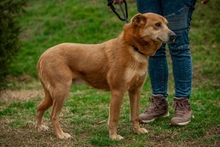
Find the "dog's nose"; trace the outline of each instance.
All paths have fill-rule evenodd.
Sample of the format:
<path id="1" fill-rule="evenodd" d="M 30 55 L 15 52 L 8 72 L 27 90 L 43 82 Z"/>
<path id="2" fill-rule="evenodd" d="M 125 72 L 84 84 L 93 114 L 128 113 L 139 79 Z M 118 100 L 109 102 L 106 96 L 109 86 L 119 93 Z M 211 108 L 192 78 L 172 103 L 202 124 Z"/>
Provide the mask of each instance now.
<path id="1" fill-rule="evenodd" d="M 176 34 L 174 32 L 170 32 L 169 37 L 170 35 L 169 39 L 170 37 L 170 42 L 174 42 L 176 38 Z"/>

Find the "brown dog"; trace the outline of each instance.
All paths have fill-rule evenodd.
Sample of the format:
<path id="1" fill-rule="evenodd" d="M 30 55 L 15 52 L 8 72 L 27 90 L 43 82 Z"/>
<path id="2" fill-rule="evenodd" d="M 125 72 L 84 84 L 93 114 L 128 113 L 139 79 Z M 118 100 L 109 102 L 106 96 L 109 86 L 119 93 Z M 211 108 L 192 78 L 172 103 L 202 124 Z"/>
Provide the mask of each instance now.
<path id="1" fill-rule="evenodd" d="M 50 117 L 57 136 L 62 139 L 70 138 L 71 137 L 68 133 L 64 133 L 61 128 L 59 122 L 59 115 L 64 104 L 67 99 L 71 84 L 73 78 L 79 78 L 95 88 L 111 91 L 110 109 L 109 118 L 109 134 L 111 139 L 122 139 L 123 137 L 117 134 L 117 128 L 121 104 L 127 90 L 129 94 L 131 113 L 131 121 L 136 133 L 146 133 L 147 130 L 139 126 L 139 105 L 141 90 L 146 78 L 147 69 L 149 56 L 152 56 L 162 44 L 174 41 L 175 37 L 175 33 L 168 29 L 167 24 L 167 20 L 163 17 L 159 15 L 151 13 L 144 14 L 137 14 L 132 18 L 130 23 L 124 26 L 124 31 L 119 36 L 119 37 L 100 44 L 86 44 L 64 43 L 55 46 L 49 49 L 42 54 L 38 62 L 38 72 L 45 94 L 45 99 L 37 106 L 36 123 L 38 130 L 47 130 L 48 126 L 42 125 L 42 116 L 47 109 L 52 106 L 52 111 Z"/>

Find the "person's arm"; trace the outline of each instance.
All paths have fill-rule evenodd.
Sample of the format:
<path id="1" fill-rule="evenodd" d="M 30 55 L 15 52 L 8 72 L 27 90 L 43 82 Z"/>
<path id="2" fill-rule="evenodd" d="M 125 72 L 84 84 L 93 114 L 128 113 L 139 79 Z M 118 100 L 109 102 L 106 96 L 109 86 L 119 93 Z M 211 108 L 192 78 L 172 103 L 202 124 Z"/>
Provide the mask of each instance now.
<path id="1" fill-rule="evenodd" d="M 210 0 L 201 0 L 202 5 L 203 4 L 207 4 Z M 114 0 L 116 1 L 118 0 Z"/>

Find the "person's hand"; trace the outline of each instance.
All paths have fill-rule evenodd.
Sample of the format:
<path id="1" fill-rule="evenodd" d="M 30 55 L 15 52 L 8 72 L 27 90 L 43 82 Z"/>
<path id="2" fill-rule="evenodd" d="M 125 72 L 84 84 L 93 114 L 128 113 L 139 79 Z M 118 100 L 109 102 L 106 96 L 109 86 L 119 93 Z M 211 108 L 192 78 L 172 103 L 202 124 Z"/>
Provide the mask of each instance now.
<path id="1" fill-rule="evenodd" d="M 114 2 L 114 4 L 118 4 L 118 0 L 114 0 L 113 4 Z M 119 0 L 122 5 L 124 1 L 125 0 Z"/>
<path id="2" fill-rule="evenodd" d="M 201 0 L 202 5 L 203 4 L 207 4 L 210 0 Z M 114 0 L 116 1 L 118 0 Z"/>

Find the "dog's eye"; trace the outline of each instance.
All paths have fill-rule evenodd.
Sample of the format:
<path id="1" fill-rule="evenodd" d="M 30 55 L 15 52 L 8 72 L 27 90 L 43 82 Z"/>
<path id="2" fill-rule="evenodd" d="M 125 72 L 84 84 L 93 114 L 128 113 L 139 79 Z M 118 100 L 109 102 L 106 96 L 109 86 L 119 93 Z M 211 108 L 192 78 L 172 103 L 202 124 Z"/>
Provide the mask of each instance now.
<path id="1" fill-rule="evenodd" d="M 159 22 L 158 22 L 154 25 L 157 27 L 161 27 L 161 23 Z"/>

